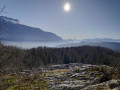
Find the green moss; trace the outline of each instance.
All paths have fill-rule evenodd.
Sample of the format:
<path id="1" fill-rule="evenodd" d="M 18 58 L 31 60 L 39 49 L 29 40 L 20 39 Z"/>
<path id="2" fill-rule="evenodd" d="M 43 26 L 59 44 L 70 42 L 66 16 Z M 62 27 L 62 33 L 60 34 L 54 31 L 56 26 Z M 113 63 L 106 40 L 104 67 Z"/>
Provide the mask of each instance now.
<path id="1" fill-rule="evenodd" d="M 85 74 L 85 78 L 86 76 L 88 79 L 89 75 L 90 74 Z"/>
<path id="2" fill-rule="evenodd" d="M 103 90 L 105 88 L 101 87 L 96 87 L 95 90 Z"/>
<path id="3" fill-rule="evenodd" d="M 21 74 L 13 76 L 6 75 L 5 77 L 1 77 L 0 86 L 0 90 L 44 90 L 48 89 L 48 80 L 43 77 L 40 75 L 29 76 L 25 74 Z"/>
<path id="4" fill-rule="evenodd" d="M 96 78 L 100 77 L 100 75 L 96 75 Z"/>
<path id="5" fill-rule="evenodd" d="M 80 71 L 78 67 L 77 69 L 76 67 L 75 72 L 79 73 Z"/>
<path id="6" fill-rule="evenodd" d="M 17 86 L 10 87 L 8 90 L 20 90 L 20 86 L 17 85 Z"/>

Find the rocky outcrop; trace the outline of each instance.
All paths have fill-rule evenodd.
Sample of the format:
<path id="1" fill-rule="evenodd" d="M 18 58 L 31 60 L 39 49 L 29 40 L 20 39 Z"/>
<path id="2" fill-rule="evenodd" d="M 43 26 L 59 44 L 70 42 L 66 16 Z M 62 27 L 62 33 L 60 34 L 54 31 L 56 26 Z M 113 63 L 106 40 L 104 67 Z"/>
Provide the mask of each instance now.
<path id="1" fill-rule="evenodd" d="M 9 86 L 10 90 L 22 90 L 22 88 L 27 88 L 26 90 L 62 90 L 120 90 L 120 80 L 109 78 L 111 80 L 106 79 L 106 81 L 102 81 L 105 80 L 105 74 L 107 74 L 103 72 L 104 70 L 102 69 L 108 70 L 105 72 L 109 72 L 110 71 L 109 75 L 117 75 L 111 73 L 110 69 L 114 69 L 113 68 L 108 66 L 102 65 L 101 66 L 95 65 L 83 64 L 73 63 L 71 64 L 67 64 L 53 65 L 45 67 L 40 67 L 39 70 L 23 70 L 23 71 L 16 74 L 17 73 L 15 73 L 8 75 L 5 76 L 9 76 L 4 78 L 2 76 L 0 79 L 0 90 L 6 90 L 6 89 L 2 87 L 5 85 L 10 84 L 10 83 L 3 82 L 6 80 L 11 80 L 11 82 L 15 82 L 16 83 L 10 85 L 15 89 L 10 89 L 12 88 L 10 87 Z M 17 89 L 14 88 L 16 88 L 15 86 L 20 87 Z M 17 81 L 14 80 L 15 77 Z M 115 72 L 114 70 L 111 72 Z M 29 86 L 33 85 L 32 86 L 32 87 Z M 26 84 L 27 82 L 27 86 Z M 106 68 L 103 68 L 104 67 Z M 100 71 L 101 70 L 103 71 Z"/>
<path id="2" fill-rule="evenodd" d="M 119 80 L 112 80 L 105 82 L 101 83 L 101 79 L 103 78 L 104 74 L 101 72 L 95 71 L 96 67 L 97 68 L 103 67 L 108 68 L 110 69 L 111 67 L 103 65 L 103 66 L 92 65 L 86 64 L 79 64 L 73 63 L 75 64 L 71 64 L 55 65 L 54 65 L 49 68 L 53 68 L 50 70 L 59 70 L 59 73 L 56 73 L 52 74 L 46 78 L 50 80 L 50 84 L 49 88 L 52 90 L 98 90 L 96 89 L 101 90 L 108 88 L 109 89 L 113 89 L 117 90 L 118 87 L 119 89 L 120 84 Z M 62 73 L 62 72 L 60 71 L 64 69 L 69 69 L 69 71 L 67 72 Z"/>
<path id="3" fill-rule="evenodd" d="M 120 90 L 120 80 L 109 80 L 111 81 L 107 81 L 99 84 L 93 85 L 91 85 L 83 89 L 84 90 L 99 90 L 97 89 L 102 90 Z"/>

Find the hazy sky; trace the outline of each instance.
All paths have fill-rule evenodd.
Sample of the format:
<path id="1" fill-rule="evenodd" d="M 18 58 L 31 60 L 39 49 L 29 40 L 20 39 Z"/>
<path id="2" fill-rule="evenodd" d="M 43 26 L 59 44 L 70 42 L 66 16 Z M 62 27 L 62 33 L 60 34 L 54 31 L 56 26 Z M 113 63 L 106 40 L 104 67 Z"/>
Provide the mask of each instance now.
<path id="1" fill-rule="evenodd" d="M 31 26 L 40 28 L 45 31 L 52 32 L 65 39 L 76 39 L 95 38 L 119 38 L 120 40 L 120 0 L 0 0 L 0 6 L 6 5 L 6 11 L 9 13 L 3 15 L 14 18 L 19 19 L 21 23 Z M 69 12 L 65 12 L 63 8 L 66 2 L 69 2 L 71 6 L 71 10 Z"/>

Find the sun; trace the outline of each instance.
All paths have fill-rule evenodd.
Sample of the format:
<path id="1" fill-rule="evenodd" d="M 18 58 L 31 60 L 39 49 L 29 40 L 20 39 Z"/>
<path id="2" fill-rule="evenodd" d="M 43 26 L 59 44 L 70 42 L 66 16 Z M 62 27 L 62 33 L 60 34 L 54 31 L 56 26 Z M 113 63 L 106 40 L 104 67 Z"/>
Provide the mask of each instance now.
<path id="1" fill-rule="evenodd" d="M 64 5 L 64 9 L 66 12 L 70 11 L 71 7 L 70 9 L 70 5 L 71 4 L 67 3 Z"/>

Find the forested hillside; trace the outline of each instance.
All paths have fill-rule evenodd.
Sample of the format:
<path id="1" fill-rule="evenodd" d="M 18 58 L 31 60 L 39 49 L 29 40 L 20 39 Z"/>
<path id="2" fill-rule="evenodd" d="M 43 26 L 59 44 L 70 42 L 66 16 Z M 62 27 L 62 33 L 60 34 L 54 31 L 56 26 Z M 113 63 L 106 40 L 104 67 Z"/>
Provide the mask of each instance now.
<path id="1" fill-rule="evenodd" d="M 83 46 L 79 47 L 63 48 L 45 48 L 47 47 L 42 48 L 42 47 L 25 50 L 19 49 L 15 47 L 5 46 L 1 44 L 0 47 L 0 68 L 1 73 L 4 73 L 9 71 L 11 72 L 15 72 L 20 71 L 24 69 L 28 69 L 37 68 L 41 66 L 55 64 L 60 64 L 77 63 L 85 63 L 89 64 L 106 65 L 117 67 L 119 67 L 120 63 L 120 53 L 112 51 L 112 50 L 100 47 Z"/>

